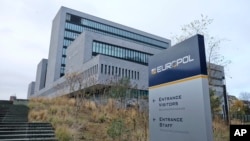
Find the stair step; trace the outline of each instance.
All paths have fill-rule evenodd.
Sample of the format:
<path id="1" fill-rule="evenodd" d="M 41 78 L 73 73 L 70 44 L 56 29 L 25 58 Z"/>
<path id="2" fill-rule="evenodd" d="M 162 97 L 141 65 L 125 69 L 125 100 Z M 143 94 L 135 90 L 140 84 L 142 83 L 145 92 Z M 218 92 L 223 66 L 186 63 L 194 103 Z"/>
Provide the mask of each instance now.
<path id="1" fill-rule="evenodd" d="M 6 115 L 6 116 L 1 117 L 3 118 L 16 119 L 29 118 L 26 116 L 10 116 Z"/>
<path id="2" fill-rule="evenodd" d="M 13 131 L 0 131 L 0 135 L 6 135 L 21 134 L 54 134 L 54 130 L 13 130 L 15 131 L 11 130 Z"/>
<path id="3" fill-rule="evenodd" d="M 12 114 L 6 113 L 4 114 L 0 114 L 0 116 L 3 116 L 1 117 L 6 116 L 12 117 L 17 116 L 15 117 L 23 116 L 27 116 L 29 114 Z"/>
<path id="4" fill-rule="evenodd" d="M 2 119 L 2 122 L 12 122 L 16 123 L 21 122 L 28 122 L 28 119 L 10 119 L 6 118 L 8 119 Z"/>
<path id="5" fill-rule="evenodd" d="M 54 128 L 52 127 L 0 127 L 0 131 L 8 131 L 23 130 L 54 130 Z"/>
<path id="6" fill-rule="evenodd" d="M 3 139 L 0 141 L 59 141 L 55 138 L 24 138 L 22 139 Z"/>
<path id="7" fill-rule="evenodd" d="M 27 118 L 27 116 L 9 116 L 8 115 L 0 117 L 1 118 L 5 118 L 14 119 L 18 119 Z"/>
<path id="8" fill-rule="evenodd" d="M 16 123 L 8 122 L 4 122 L 0 123 L 0 125 L 9 124 L 21 124 L 28 125 L 26 124 L 31 125 L 52 125 L 50 123 L 46 122 L 20 122 Z"/>
<path id="9" fill-rule="evenodd" d="M 0 125 L 0 129 L 1 128 L 5 127 L 8 128 L 20 127 L 27 128 L 40 127 L 53 127 L 50 125 Z"/>
<path id="10" fill-rule="evenodd" d="M 1 101 L 0 99 L 0 141 L 58 141 L 55 137 L 54 129 L 50 123 L 40 122 L 29 123 L 28 121 L 28 117 L 29 109 L 26 105 L 13 105 L 13 102 L 7 101 Z"/>
<path id="11" fill-rule="evenodd" d="M 47 137 L 51 138 L 54 138 L 55 136 L 55 134 L 14 134 L 12 135 L 0 135 L 0 139 L 10 139 L 25 138 L 49 138 Z"/>

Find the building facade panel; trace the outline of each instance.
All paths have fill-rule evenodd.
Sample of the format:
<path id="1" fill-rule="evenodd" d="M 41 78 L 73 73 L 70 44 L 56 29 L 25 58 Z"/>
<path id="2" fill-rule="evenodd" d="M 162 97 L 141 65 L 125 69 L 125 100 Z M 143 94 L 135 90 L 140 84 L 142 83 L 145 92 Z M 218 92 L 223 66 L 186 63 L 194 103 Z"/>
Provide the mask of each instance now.
<path id="1" fill-rule="evenodd" d="M 33 81 L 28 85 L 28 89 L 27 98 L 29 98 L 35 94 L 35 82 Z"/>
<path id="2" fill-rule="evenodd" d="M 49 53 L 48 60 L 48 70 L 47 74 L 48 76 L 46 82 L 47 82 L 46 85 L 47 86 L 51 85 L 54 81 L 60 78 L 60 72 L 63 67 L 61 66 L 62 54 L 63 47 L 64 31 L 65 17 L 66 15 L 65 10 L 61 9 L 60 9 L 53 21 L 51 35 Z"/>
<path id="3" fill-rule="evenodd" d="M 35 94 L 39 91 L 45 87 L 46 80 L 47 68 L 48 60 L 46 59 L 42 59 L 38 65 L 37 66 L 36 81 L 35 90 Z"/>

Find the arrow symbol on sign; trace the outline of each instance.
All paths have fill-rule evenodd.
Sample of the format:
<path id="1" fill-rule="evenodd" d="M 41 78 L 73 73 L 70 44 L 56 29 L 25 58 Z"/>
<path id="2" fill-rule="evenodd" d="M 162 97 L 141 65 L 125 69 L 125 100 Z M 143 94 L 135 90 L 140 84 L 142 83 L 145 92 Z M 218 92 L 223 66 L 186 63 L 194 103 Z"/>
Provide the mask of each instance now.
<path id="1" fill-rule="evenodd" d="M 155 102 L 154 98 L 153 100 L 153 104 Z"/>
<path id="2" fill-rule="evenodd" d="M 153 118 L 153 122 L 154 121 L 157 119 Z"/>

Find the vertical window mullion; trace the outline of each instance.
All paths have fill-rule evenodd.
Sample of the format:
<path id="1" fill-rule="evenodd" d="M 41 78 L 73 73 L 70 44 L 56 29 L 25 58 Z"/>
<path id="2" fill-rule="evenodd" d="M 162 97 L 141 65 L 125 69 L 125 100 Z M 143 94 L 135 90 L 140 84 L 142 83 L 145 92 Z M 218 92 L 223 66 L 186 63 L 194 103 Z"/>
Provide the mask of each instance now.
<path id="1" fill-rule="evenodd" d="M 102 45 L 102 54 L 105 54 L 105 46 L 107 45 L 103 44 Z"/>
<path id="2" fill-rule="evenodd" d="M 134 77 L 133 73 L 134 73 L 132 69 L 131 74 L 131 78 L 134 79 L 134 78 L 133 75 Z"/>
<path id="3" fill-rule="evenodd" d="M 108 56 L 109 46 L 110 45 L 106 45 L 105 51 L 105 55 L 106 53 Z"/>
<path id="4" fill-rule="evenodd" d="M 111 46 L 109 46 L 108 49 L 108 56 L 109 54 L 111 57 L 112 52 L 111 54 L 112 50 Z"/>
<path id="5" fill-rule="evenodd" d="M 137 73 L 137 78 L 139 81 L 139 70 Z"/>

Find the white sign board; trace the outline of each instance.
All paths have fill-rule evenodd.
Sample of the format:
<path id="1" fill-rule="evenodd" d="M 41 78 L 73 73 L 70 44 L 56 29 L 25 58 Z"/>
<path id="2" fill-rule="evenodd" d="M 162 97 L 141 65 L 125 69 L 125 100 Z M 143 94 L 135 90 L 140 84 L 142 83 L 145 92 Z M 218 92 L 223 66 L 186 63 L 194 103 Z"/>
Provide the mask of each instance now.
<path id="1" fill-rule="evenodd" d="M 149 66 L 149 112 L 150 134 L 150 141 L 156 141 L 212 141 L 212 126 L 208 84 L 204 46 L 204 41 L 203 36 L 197 35 L 175 46 L 168 49 L 160 54 L 154 56 L 150 59 Z"/>

